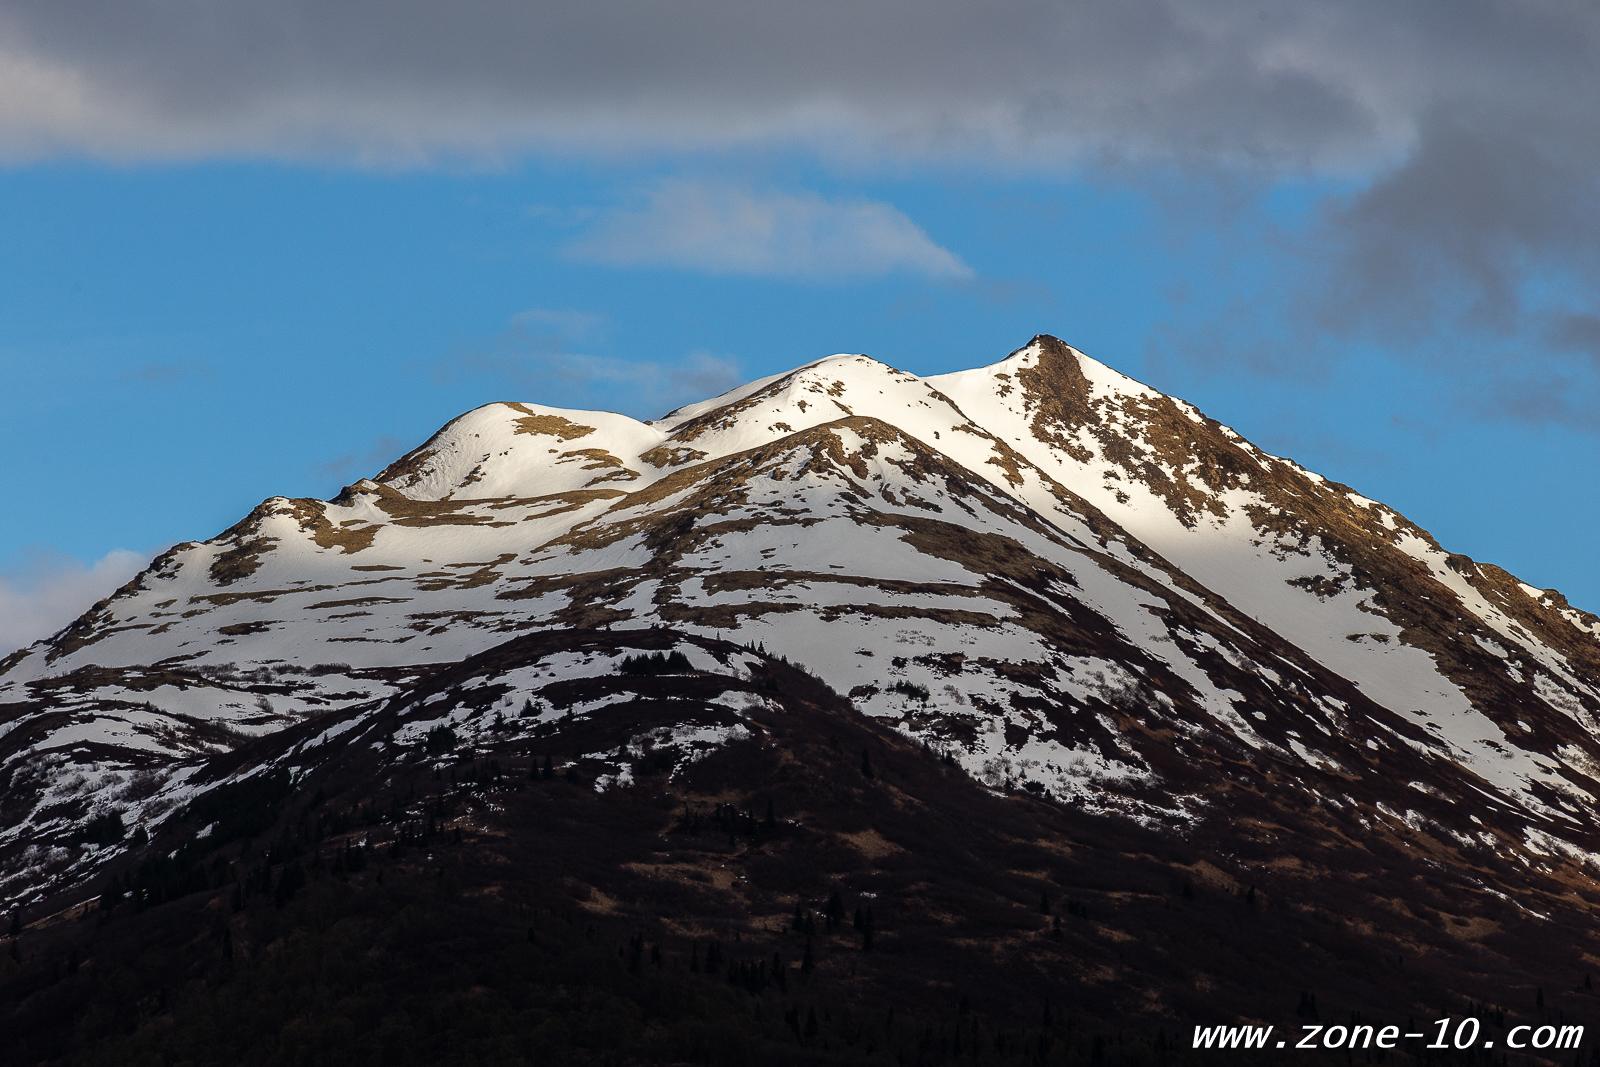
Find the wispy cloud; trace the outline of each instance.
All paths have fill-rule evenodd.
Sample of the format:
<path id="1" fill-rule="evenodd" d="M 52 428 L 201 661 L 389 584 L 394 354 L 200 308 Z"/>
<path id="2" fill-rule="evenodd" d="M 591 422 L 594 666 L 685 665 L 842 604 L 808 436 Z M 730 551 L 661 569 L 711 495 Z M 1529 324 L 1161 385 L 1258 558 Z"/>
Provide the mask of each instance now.
<path id="1" fill-rule="evenodd" d="M 1459 414 L 1594 431 L 1600 423 L 1600 180 L 1600 116 L 1573 112 L 1555 100 L 1547 113 L 1518 113 L 1511 103 L 1471 105 L 1441 106 L 1417 117 L 1417 137 L 1408 150 L 1365 181 L 1346 183 L 1311 204 L 1303 217 L 1283 220 L 1266 208 L 1271 183 L 1225 186 L 1166 204 L 1168 238 L 1215 241 L 1217 270 L 1206 282 L 1211 296 L 1186 306 L 1174 299 L 1169 319 L 1150 333 L 1156 354 L 1196 369 L 1321 378 L 1362 347 L 1437 375 L 1440 396 Z M 1187 231 L 1179 215 L 1207 220 L 1204 230 Z"/>
<path id="2" fill-rule="evenodd" d="M 699 350 L 675 359 L 630 360 L 581 352 L 575 346 L 600 337 L 606 329 L 605 318 L 587 312 L 538 308 L 515 315 L 504 333 L 484 344 L 459 353 L 432 366 L 434 384 L 442 385 L 473 377 L 486 378 L 515 393 L 510 398 L 554 406 L 609 410 L 640 418 L 655 418 L 681 405 L 720 394 L 745 380 L 736 359 Z"/>
<path id="3" fill-rule="evenodd" d="M 358 476 L 365 477 L 381 470 L 407 451 L 408 446 L 398 438 L 387 435 L 380 435 L 374 439 L 369 448 L 351 452 L 317 466 L 316 471 L 319 476 L 330 480 L 347 481 L 352 473 L 367 472 Z"/>
<path id="4" fill-rule="evenodd" d="M 589 393 L 602 388 L 612 395 L 613 388 L 620 388 L 636 405 L 649 404 L 647 410 L 656 415 L 690 402 L 715 396 L 742 383 L 744 379 L 736 361 L 698 350 L 673 361 L 633 361 L 572 353 L 553 353 L 530 357 L 522 370 L 531 382 L 555 379 Z"/>
<path id="5" fill-rule="evenodd" d="M 45 546 L 35 546 L 19 551 L 0 573 L 0 655 L 50 636 L 133 577 L 150 562 L 151 556 L 123 549 L 113 550 L 92 564 Z"/>
<path id="6" fill-rule="evenodd" d="M 1558 313 L 1549 317 L 1545 324 L 1545 342 L 1558 351 L 1581 353 L 1600 363 L 1600 315 L 1585 313 Z"/>
<path id="7" fill-rule="evenodd" d="M 119 381 L 152 385 L 169 385 L 185 380 L 199 378 L 215 378 L 215 373 L 209 364 L 198 360 L 180 360 L 171 362 L 151 362 L 127 369 L 119 377 Z"/>
<path id="8" fill-rule="evenodd" d="M 591 340 L 603 333 L 607 322 L 604 316 L 579 310 L 535 308 L 516 314 L 511 321 L 511 333 L 527 341 L 544 337 L 558 342 L 567 342 Z"/>
<path id="9" fill-rule="evenodd" d="M 679 179 L 662 182 L 646 193 L 643 206 L 609 212 L 566 251 L 575 259 L 619 266 L 669 266 L 713 273 L 812 278 L 867 276 L 904 272 L 944 279 L 969 279 L 974 272 L 959 257 L 936 244 L 923 230 L 891 204 L 862 199 L 829 200 L 811 192 L 759 191 L 726 183 Z"/>

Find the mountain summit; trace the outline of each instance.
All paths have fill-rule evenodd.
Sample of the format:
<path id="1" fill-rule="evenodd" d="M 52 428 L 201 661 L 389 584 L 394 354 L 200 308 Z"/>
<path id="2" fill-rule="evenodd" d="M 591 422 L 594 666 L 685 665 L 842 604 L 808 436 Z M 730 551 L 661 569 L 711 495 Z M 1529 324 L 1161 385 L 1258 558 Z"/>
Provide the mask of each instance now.
<path id="1" fill-rule="evenodd" d="M 208 792 L 289 768 L 298 781 L 358 738 L 384 768 L 446 766 L 428 740 L 442 730 L 523 755 L 583 726 L 603 732 L 559 752 L 570 772 L 601 793 L 635 787 L 646 752 L 663 751 L 686 766 L 763 732 L 755 720 L 779 705 L 754 682 L 786 663 L 838 695 L 864 724 L 929 750 L 981 792 L 1127 822 L 1171 840 L 1210 841 L 1256 871 L 1251 884 L 1334 861 L 1313 854 L 1338 842 L 1426 855 L 1454 876 L 1546 914 L 1600 843 L 1594 805 L 1600 786 L 1600 620 L 1492 566 L 1450 553 L 1392 509 L 1262 450 L 1190 407 L 1043 335 L 992 366 L 922 379 L 861 355 L 836 355 L 648 421 L 520 403 L 492 403 L 454 419 L 424 444 L 330 500 L 271 498 L 216 539 L 179 545 L 59 634 L 0 661 L 0 890 L 16 905 L 56 901 L 135 846 L 131 837 L 97 847 L 83 843 L 85 824 L 109 814 L 163 842 L 194 840 L 193 811 Z M 638 694 L 595 679 L 648 674 L 671 657 L 698 676 L 725 678 L 727 693 L 643 714 Z M 1546 872 L 1539 904 L 1527 899 L 1530 872 Z"/>

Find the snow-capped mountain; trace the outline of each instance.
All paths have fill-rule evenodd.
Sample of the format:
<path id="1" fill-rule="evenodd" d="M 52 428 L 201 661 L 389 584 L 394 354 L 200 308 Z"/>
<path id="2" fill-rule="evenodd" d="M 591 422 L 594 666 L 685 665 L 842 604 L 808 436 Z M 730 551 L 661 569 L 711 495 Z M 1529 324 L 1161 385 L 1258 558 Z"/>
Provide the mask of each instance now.
<path id="1" fill-rule="evenodd" d="M 695 670 L 747 678 L 765 655 L 803 667 L 868 715 L 945 753 L 989 790 L 1020 789 L 1183 835 L 1210 819 L 1238 819 L 1242 795 L 1326 807 L 1358 831 L 1492 852 L 1527 867 L 1600 853 L 1594 802 L 1600 787 L 1600 620 L 1494 567 L 1451 554 L 1393 510 L 1257 448 L 1188 405 L 1131 380 L 1050 337 L 1039 337 L 998 364 L 924 379 L 859 355 L 834 356 L 648 421 L 520 403 L 492 403 L 454 419 L 423 445 L 330 501 L 272 498 L 214 540 L 181 544 L 58 635 L 0 661 L 0 894 L 22 902 L 90 871 L 105 853 L 72 841 L 87 817 L 112 810 L 153 833 L 203 789 L 259 769 L 232 756 L 251 737 L 292 737 L 271 759 L 302 769 L 311 750 L 362 736 L 381 709 L 395 724 L 369 743 L 401 752 L 443 721 L 467 730 L 532 707 L 537 723 L 628 716 L 628 704 L 607 695 L 574 696 L 573 681 L 618 670 L 629 630 L 683 654 Z M 724 720 L 657 725 L 653 743 L 703 749 L 739 735 L 740 693 Z M 498 654 L 529 635 L 610 631 L 609 651 Z M 584 753 L 598 789 L 626 783 L 638 748 Z"/>

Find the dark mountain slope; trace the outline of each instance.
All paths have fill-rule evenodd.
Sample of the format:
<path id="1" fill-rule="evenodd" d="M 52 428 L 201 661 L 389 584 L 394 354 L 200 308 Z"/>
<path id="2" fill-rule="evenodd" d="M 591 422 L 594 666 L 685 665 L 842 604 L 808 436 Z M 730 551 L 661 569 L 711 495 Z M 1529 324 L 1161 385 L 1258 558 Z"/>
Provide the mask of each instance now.
<path id="1" fill-rule="evenodd" d="M 1596 1003 L 1583 985 L 1596 949 L 1581 871 L 1526 872 L 1423 826 L 1407 838 L 1366 832 L 1357 816 L 1282 790 L 1271 765 L 1233 786 L 1228 816 L 1201 820 L 1184 839 L 1029 794 L 994 795 L 939 754 L 870 719 L 801 670 L 735 646 L 662 631 L 544 633 L 516 639 L 453 667 L 360 716 L 342 744 L 303 745 L 316 730 L 264 739 L 228 758 L 268 764 L 293 753 L 294 785 L 191 814 L 126 862 L 99 909 L 34 918 L 2 980 L 15 1062 L 541 1062 L 973 1062 L 1038 1062 L 1081 1063 L 1181 1060 L 1193 1025 L 1252 1019 L 1293 1028 L 1304 992 L 1314 994 L 1321 1020 L 1408 1023 L 1487 1004 L 1486 1036 L 1545 1016 L 1583 1023 Z M 608 699 L 602 709 L 538 724 L 486 718 L 496 678 L 563 656 L 589 657 L 596 671 L 549 694 L 553 710 Z M 741 673 L 618 674 L 617 664 L 681 649 L 746 667 Z M 413 746 L 384 743 L 440 716 L 457 723 L 454 751 L 442 729 Z M 686 723 L 725 733 L 714 747 L 684 740 Z M 1516 884 L 1515 903 L 1484 889 Z M 262 826 L 229 842 L 227 826 Z M 105 909 L 131 881 L 135 895 Z M 678 741 L 639 740 L 672 729 Z M 827 917 L 836 892 L 844 921 Z"/>

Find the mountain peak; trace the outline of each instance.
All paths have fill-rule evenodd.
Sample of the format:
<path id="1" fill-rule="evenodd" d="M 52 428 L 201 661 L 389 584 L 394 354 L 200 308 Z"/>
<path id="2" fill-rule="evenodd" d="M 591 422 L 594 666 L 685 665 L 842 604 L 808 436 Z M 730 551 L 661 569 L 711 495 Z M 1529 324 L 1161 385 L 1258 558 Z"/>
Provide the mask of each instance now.
<path id="1" fill-rule="evenodd" d="M 1599 765 L 1600 646 L 1594 617 L 1444 549 L 1393 510 L 1263 452 L 1194 409 L 1043 335 L 993 365 L 924 379 L 861 355 L 834 355 L 648 421 L 521 402 L 490 403 L 461 415 L 383 471 L 327 501 L 273 498 L 214 540 L 182 545 L 62 634 L 8 661 L 0 682 L 7 767 L 43 760 L 50 772 L 8 779 L 16 824 L 0 834 L 0 855 L 109 802 L 154 828 L 175 816 L 194 776 L 248 739 L 369 719 L 415 686 L 527 633 L 659 629 L 767 648 L 803 666 L 865 716 L 939 749 L 987 790 L 1028 782 L 1089 809 L 1162 825 L 1194 825 L 1232 788 L 1260 788 L 1265 767 L 1321 797 L 1339 792 L 1379 822 L 1417 811 L 1469 835 L 1468 811 L 1500 828 L 1506 857 L 1529 862 L 1531 836 L 1600 851 L 1600 830 L 1589 813 Z M 493 700 L 550 700 L 556 682 L 603 666 L 568 660 L 510 669 Z M 137 797 L 95 791 L 137 768 L 144 783 Z M 91 785 L 56 803 L 50 790 L 76 773 Z M 100 861 L 84 853 L 62 878 Z"/>

